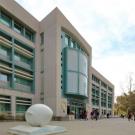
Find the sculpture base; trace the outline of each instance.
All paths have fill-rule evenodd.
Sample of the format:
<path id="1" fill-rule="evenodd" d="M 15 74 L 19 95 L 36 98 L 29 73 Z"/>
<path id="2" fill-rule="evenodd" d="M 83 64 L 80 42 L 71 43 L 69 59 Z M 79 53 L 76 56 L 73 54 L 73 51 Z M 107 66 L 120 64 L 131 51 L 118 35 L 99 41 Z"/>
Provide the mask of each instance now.
<path id="1" fill-rule="evenodd" d="M 9 129 L 9 133 L 15 135 L 46 135 L 58 133 L 63 132 L 64 132 L 67 130 L 63 127 L 57 126 L 53 126 L 47 125 L 44 127 L 33 127 L 26 125 L 20 125 Z"/>

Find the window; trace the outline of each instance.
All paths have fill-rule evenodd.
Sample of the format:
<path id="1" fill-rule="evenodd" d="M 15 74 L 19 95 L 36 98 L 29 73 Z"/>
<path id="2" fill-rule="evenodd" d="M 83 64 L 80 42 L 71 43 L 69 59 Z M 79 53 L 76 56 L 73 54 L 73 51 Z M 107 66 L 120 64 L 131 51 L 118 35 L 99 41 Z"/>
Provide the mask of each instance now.
<path id="1" fill-rule="evenodd" d="M 99 99 L 92 99 L 92 104 L 95 106 L 99 106 Z"/>
<path id="2" fill-rule="evenodd" d="M 45 71 L 44 70 L 44 52 L 42 50 L 41 55 L 41 72 Z"/>
<path id="3" fill-rule="evenodd" d="M 108 92 L 108 108 L 111 108 L 112 106 L 112 94 L 109 94 Z"/>
<path id="4" fill-rule="evenodd" d="M 83 56 L 81 52 L 74 49 L 68 48 L 67 46 L 66 51 L 66 60 L 62 62 L 66 62 L 66 70 L 68 70 L 63 72 L 66 72 L 67 80 L 67 86 L 69 87 L 66 87 L 69 93 L 69 90 L 71 93 L 71 90 L 73 94 L 78 94 L 83 96 L 87 96 L 88 92 L 87 94 L 87 88 L 88 90 L 87 86 L 88 86 L 87 80 L 88 82 L 87 77 L 87 59 L 84 55 Z M 81 69 L 83 68 L 78 65 L 80 64 L 85 66 L 84 69 Z M 78 56 L 80 55 L 81 57 Z"/>
<path id="5" fill-rule="evenodd" d="M 21 61 L 27 64 L 29 64 L 29 59 L 25 58 L 27 57 L 22 57 L 21 55 Z"/>
<path id="6" fill-rule="evenodd" d="M 87 96 L 87 79 L 84 75 L 80 74 L 79 75 L 79 94 Z"/>
<path id="7" fill-rule="evenodd" d="M 13 80 L 15 80 L 15 88 L 16 90 L 20 90 L 24 92 L 32 92 L 32 81 L 31 80 L 27 80 L 19 77 L 15 77 L 17 78 Z"/>
<path id="8" fill-rule="evenodd" d="M 69 37 L 67 36 L 65 36 L 65 45 L 68 46 L 69 44 Z"/>
<path id="9" fill-rule="evenodd" d="M 78 52 L 74 50 L 70 49 L 67 51 L 67 66 L 68 70 L 77 71 L 78 71 Z"/>
<path id="10" fill-rule="evenodd" d="M 27 64 L 30 64 L 29 58 L 28 60 L 27 58 L 22 56 L 18 54 L 15 54 L 15 60 L 18 61 L 23 62 Z"/>
<path id="11" fill-rule="evenodd" d="M 111 92 L 114 90 L 110 87 L 108 87 L 108 90 Z"/>
<path id="12" fill-rule="evenodd" d="M 11 111 L 11 107 L 10 103 L 0 103 L 0 112 L 10 112 Z M 5 102 L 7 102 L 6 100 Z"/>
<path id="13" fill-rule="evenodd" d="M 26 85 L 30 86 L 31 85 L 31 81 L 26 80 L 22 78 L 17 77 L 14 79 L 16 83 L 24 85 Z"/>
<path id="14" fill-rule="evenodd" d="M 78 74 L 73 72 L 68 72 L 67 75 L 67 92 L 77 94 L 78 92 Z"/>
<path id="15" fill-rule="evenodd" d="M 33 30 L 28 28 L 23 25 L 23 23 L 19 22 L 14 17 L 10 17 L 7 13 L 4 12 L 6 11 L 0 11 L 0 22 L 11 28 L 18 33 L 24 36 L 28 39 L 32 41 L 33 42 L 34 42 L 35 34 Z M 25 28 L 25 32 L 24 30 Z"/>
<path id="16" fill-rule="evenodd" d="M 25 37 L 30 40 L 33 41 L 34 35 L 30 30 L 26 29 L 25 30 Z"/>
<path id="17" fill-rule="evenodd" d="M 1 31 L 0 32 L 0 36 L 1 36 L 7 40 L 11 42 L 12 41 L 12 37 L 11 37 L 5 33 Z"/>
<path id="18" fill-rule="evenodd" d="M 32 101 L 31 100 L 31 99 L 19 97 L 16 97 L 16 112 L 19 113 L 24 113 L 30 106 Z"/>
<path id="19" fill-rule="evenodd" d="M 45 44 L 44 43 L 44 34 L 43 31 L 40 35 L 41 41 L 41 45 Z"/>
<path id="20" fill-rule="evenodd" d="M 4 47 L 0 46 L 0 54 L 6 56 L 7 56 L 7 51 Z"/>
<path id="21" fill-rule="evenodd" d="M 107 95 L 106 90 L 105 92 L 102 88 L 101 91 L 101 105 L 102 107 L 106 107 L 107 103 L 106 105 Z"/>
<path id="22" fill-rule="evenodd" d="M 16 61 L 20 61 L 20 57 L 17 55 L 15 55 L 15 59 Z"/>
<path id="23" fill-rule="evenodd" d="M 88 74 L 87 71 L 88 73 L 87 69 L 88 71 L 88 60 L 86 56 L 82 53 L 80 53 L 79 56 L 79 72 L 80 72 L 86 75 Z"/>
<path id="24" fill-rule="evenodd" d="M 79 46 L 78 42 L 76 46 L 79 51 L 80 48 L 80 44 Z"/>
<path id="25" fill-rule="evenodd" d="M 9 27 L 11 27 L 12 21 L 12 19 L 7 15 L 3 12 L 1 12 L 1 14 L 0 21 L 4 24 Z"/>
<path id="26" fill-rule="evenodd" d="M 8 80 L 8 78 L 6 74 L 4 74 L 0 73 L 0 81 L 4 81 L 7 82 Z"/>
<path id="27" fill-rule="evenodd" d="M 98 106 L 99 106 L 99 97 L 100 99 L 99 94 L 99 87 L 93 84 L 92 85 L 92 101 L 93 105 Z"/>
<path id="28" fill-rule="evenodd" d="M 28 47 L 28 45 L 15 39 L 14 42 L 17 46 L 19 46 L 32 53 L 33 53 L 33 49 Z"/>
<path id="29" fill-rule="evenodd" d="M 23 34 L 23 27 L 22 27 L 20 23 L 19 25 L 19 23 L 15 21 L 14 24 L 14 31 L 15 31 L 20 34 Z"/>
<path id="30" fill-rule="evenodd" d="M 92 80 L 99 84 L 100 82 L 100 81 L 96 76 L 92 75 Z"/>
<path id="31" fill-rule="evenodd" d="M 104 86 L 102 87 L 107 88 L 107 85 L 103 82 L 101 82 L 101 86 Z"/>
<path id="32" fill-rule="evenodd" d="M 74 43 L 75 42 L 71 41 L 71 45 L 70 45 L 72 49 L 74 47 Z"/>

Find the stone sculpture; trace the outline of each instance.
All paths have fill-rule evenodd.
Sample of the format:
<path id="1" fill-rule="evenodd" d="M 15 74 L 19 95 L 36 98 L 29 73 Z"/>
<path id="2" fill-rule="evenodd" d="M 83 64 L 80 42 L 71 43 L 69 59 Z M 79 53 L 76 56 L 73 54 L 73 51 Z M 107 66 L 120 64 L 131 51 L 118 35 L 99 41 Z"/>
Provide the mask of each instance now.
<path id="1" fill-rule="evenodd" d="M 53 111 L 47 106 L 43 104 L 35 104 L 28 108 L 28 109 L 25 114 L 25 118 L 27 123 L 27 125 L 20 125 L 9 129 L 9 133 L 16 135 L 46 135 L 51 134 L 58 133 L 66 131 L 67 130 L 63 127 L 57 126 L 45 125 L 49 123 L 52 118 L 53 114 Z"/>
<path id="2" fill-rule="evenodd" d="M 25 118 L 28 124 L 30 124 L 32 126 L 38 126 L 36 127 L 41 126 L 48 124 L 52 118 L 53 114 L 53 111 L 47 106 L 43 104 L 36 104 L 34 105 L 33 105 L 29 108 L 28 109 L 25 114 Z"/>

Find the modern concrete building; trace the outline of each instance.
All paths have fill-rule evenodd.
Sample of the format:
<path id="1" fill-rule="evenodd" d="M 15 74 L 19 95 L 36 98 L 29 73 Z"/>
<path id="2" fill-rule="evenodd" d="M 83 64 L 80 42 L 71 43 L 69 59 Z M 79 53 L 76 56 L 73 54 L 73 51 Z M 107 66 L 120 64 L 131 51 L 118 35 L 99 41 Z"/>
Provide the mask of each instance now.
<path id="1" fill-rule="evenodd" d="M 90 69 L 91 80 L 90 82 L 91 92 L 90 96 L 92 105 L 91 104 L 92 109 L 98 109 L 100 113 L 100 116 L 104 116 L 105 114 L 105 117 L 108 112 L 110 114 L 113 115 L 113 111 L 114 97 L 114 87 L 111 82 L 110 82 L 103 76 L 97 71 L 92 67 Z"/>
<path id="2" fill-rule="evenodd" d="M 41 103 L 46 104 L 52 108 L 55 117 L 67 117 L 71 112 L 75 114 L 75 118 L 79 118 L 81 113 L 85 110 L 92 110 L 92 108 L 98 108 L 101 115 L 102 113 L 112 112 L 114 92 L 114 86 L 106 79 L 92 67 L 92 48 L 58 9 L 56 8 L 47 16 L 40 22 L 37 20 L 13 0 L 9 0 L 8 2 L 4 0 L 0 0 L 0 113 L 5 113 L 14 117 L 23 114 L 26 109 L 32 104 L 37 103 Z M 99 83 L 95 82 L 99 80 Z M 98 95 L 93 95 L 96 93 Z"/>

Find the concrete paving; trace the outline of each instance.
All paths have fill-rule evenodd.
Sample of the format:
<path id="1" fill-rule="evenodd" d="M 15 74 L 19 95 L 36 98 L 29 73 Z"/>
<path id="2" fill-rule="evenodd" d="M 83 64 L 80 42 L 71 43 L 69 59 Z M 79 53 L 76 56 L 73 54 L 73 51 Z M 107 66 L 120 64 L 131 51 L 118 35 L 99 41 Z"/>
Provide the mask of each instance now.
<path id="1" fill-rule="evenodd" d="M 54 121 L 50 122 L 50 125 L 54 125 L 63 126 L 67 129 L 67 132 L 61 133 L 56 135 L 135 135 L 135 121 L 130 121 L 130 122 L 126 119 L 115 118 L 113 119 L 102 119 L 97 121 L 93 120 L 94 121 L 90 120 L 86 121 L 82 120 L 76 121 Z M 8 133 L 7 132 L 10 127 L 15 127 L 13 126 L 22 125 L 26 123 L 24 122 L 0 122 L 0 135 L 8 135 Z"/>

